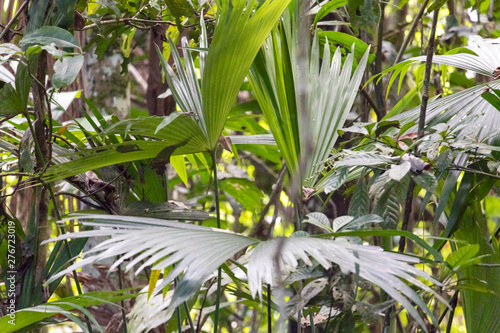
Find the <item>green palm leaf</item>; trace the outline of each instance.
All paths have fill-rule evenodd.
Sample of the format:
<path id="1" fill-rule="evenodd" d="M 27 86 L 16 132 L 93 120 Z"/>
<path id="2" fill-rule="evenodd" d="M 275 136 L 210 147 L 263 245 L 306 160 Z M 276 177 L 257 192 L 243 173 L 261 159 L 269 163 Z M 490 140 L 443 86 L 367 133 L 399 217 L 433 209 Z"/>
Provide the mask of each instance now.
<path id="1" fill-rule="evenodd" d="M 174 113 L 165 118 L 154 117 L 130 119 L 121 121 L 103 131 L 103 135 L 111 136 L 127 134 L 134 136 L 135 140 L 128 141 L 80 150 L 75 152 L 64 149 L 54 150 L 56 156 L 53 160 L 56 164 L 48 168 L 43 174 L 44 180 L 49 181 L 59 180 L 92 170 L 111 165 L 158 157 L 167 160 L 170 155 L 185 154 L 206 151 L 205 140 L 200 128 L 193 118 L 179 113 Z"/>
<path id="2" fill-rule="evenodd" d="M 368 49 L 353 72 L 354 52 L 348 55 L 343 64 L 339 48 L 331 58 L 328 40 L 324 47 L 321 59 L 319 40 L 315 37 L 311 45 L 307 89 L 307 110 L 300 110 L 298 99 L 299 94 L 297 82 L 300 78 L 298 66 L 297 31 L 291 28 L 292 24 L 286 14 L 282 25 L 274 30 L 252 67 L 250 81 L 277 143 L 291 173 L 304 186 L 313 187 L 326 160 L 338 137 L 338 130 L 342 128 L 356 96 L 368 58 Z M 298 164 L 301 159 L 305 159 L 305 170 L 299 170 Z M 312 147 L 306 147 L 308 136 L 312 138 Z M 307 114 L 306 118 L 299 121 L 302 114 Z"/>
<path id="3" fill-rule="evenodd" d="M 218 12 L 217 24 L 209 50 L 205 60 L 202 83 L 203 113 L 206 124 L 208 136 L 208 147 L 215 148 L 227 117 L 234 103 L 240 87 L 257 53 L 274 25 L 288 4 L 291 0 L 267 0 L 261 4 L 255 0 L 246 1 L 242 0 L 217 0 Z"/>
<path id="4" fill-rule="evenodd" d="M 11 319 L 9 315 L 0 318 L 0 332 L 4 333 L 8 333 L 24 329 L 33 325 L 48 318 L 58 314 L 62 314 L 79 325 L 85 333 L 87 328 L 72 311 L 79 310 L 83 312 L 100 328 L 95 319 L 85 308 L 102 304 L 113 304 L 118 301 L 133 298 L 139 294 L 133 293 L 126 293 L 131 290 L 120 290 L 118 291 L 103 291 L 91 292 L 81 295 L 62 298 L 56 301 L 49 302 L 32 307 L 21 309 L 15 312 L 15 324 L 8 323 Z"/>

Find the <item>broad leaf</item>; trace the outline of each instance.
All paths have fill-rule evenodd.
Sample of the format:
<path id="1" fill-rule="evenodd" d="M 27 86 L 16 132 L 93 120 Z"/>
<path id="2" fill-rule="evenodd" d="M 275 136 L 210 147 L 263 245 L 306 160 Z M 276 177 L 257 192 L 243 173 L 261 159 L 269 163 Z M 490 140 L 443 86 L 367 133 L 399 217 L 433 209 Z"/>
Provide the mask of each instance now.
<path id="1" fill-rule="evenodd" d="M 76 48 L 81 51 L 79 44 L 75 37 L 67 30 L 54 26 L 44 26 L 24 36 L 22 40 L 20 41 L 20 45 L 24 47 L 32 45 L 51 45 L 59 47 L 70 48 Z"/>
<path id="2" fill-rule="evenodd" d="M 84 55 L 76 55 L 78 56 L 65 57 L 61 58 L 54 63 L 54 74 L 52 78 L 52 83 L 55 88 L 59 89 L 64 86 L 69 86 L 76 78 L 80 70 L 83 65 L 84 59 Z"/>

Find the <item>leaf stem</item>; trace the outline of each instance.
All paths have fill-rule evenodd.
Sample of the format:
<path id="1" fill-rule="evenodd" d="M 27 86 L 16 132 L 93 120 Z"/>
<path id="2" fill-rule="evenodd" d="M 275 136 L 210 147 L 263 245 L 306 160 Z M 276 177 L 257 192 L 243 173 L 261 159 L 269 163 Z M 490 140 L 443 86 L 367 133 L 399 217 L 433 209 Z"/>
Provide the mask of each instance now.
<path id="1" fill-rule="evenodd" d="M 182 321 L 181 316 L 180 307 L 177 307 L 176 310 L 175 309 L 178 325 L 178 333 L 182 333 Z"/>
<path id="2" fill-rule="evenodd" d="M 271 303 L 271 288 L 270 284 L 267 284 L 267 309 L 268 329 L 268 333 L 272 333 L 272 315 L 271 310 L 272 312 Z"/>
<path id="3" fill-rule="evenodd" d="M 123 328 L 125 333 L 129 332 L 128 331 L 126 317 L 125 307 L 124 300 L 121 300 L 121 308 L 123 324 Z M 118 277 L 119 287 L 121 291 L 123 289 L 122 276 L 121 266 L 119 264 L 118 267 Z"/>
<path id="4" fill-rule="evenodd" d="M 220 210 L 219 196 L 218 183 L 217 169 L 216 156 L 216 147 L 212 153 L 212 165 L 214 181 L 214 191 L 216 210 L 217 228 L 221 229 Z M 220 308 L 221 288 L 221 272 L 222 270 L 220 266 L 218 269 L 217 281 L 216 302 L 216 308 L 214 316 L 214 333 L 217 333 L 218 329 L 219 312 Z"/>
<path id="5" fill-rule="evenodd" d="M 191 332 L 196 332 L 193 321 L 191 317 L 190 310 L 188 306 L 187 301 L 185 301 L 184 304 L 185 309 L 187 316 L 188 321 L 190 326 Z"/>

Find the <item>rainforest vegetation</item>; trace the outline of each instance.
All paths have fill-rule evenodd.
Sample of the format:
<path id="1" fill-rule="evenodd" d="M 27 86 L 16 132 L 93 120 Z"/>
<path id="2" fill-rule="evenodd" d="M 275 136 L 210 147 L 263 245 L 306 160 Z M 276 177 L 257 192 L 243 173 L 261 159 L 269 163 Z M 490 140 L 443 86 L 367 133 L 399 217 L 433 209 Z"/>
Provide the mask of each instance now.
<path id="1" fill-rule="evenodd" d="M 0 332 L 190 332 L 294 332 L 384 333 L 445 332 L 500 333 L 500 25 L 500 2 L 489 0 L 0 0 Z"/>

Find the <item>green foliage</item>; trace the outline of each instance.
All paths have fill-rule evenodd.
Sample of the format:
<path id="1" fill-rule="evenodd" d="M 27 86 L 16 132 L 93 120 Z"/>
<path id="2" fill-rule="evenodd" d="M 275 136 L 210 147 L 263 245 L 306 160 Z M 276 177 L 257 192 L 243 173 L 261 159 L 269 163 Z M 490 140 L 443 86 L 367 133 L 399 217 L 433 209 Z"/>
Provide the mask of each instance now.
<path id="1" fill-rule="evenodd" d="M 261 206 L 261 202 L 264 196 L 261 190 L 257 188 L 254 182 L 244 178 L 225 178 L 219 182 L 219 188 L 223 191 L 230 195 L 242 205 L 246 209 L 254 213 L 260 211 Z"/>
<path id="2" fill-rule="evenodd" d="M 28 331 L 72 321 L 84 332 L 102 331 L 93 306 L 120 302 L 124 331 L 183 330 L 280 330 L 286 321 L 300 321 L 301 330 L 352 332 L 409 329 L 453 331 L 462 320 L 469 331 L 499 332 L 500 323 L 495 311 L 499 306 L 498 187 L 499 171 L 500 49 L 496 41 L 471 34 L 466 47 L 463 35 L 472 33 L 454 17 L 468 6 L 488 15 L 489 23 L 468 21 L 485 37 L 500 36 L 495 21 L 498 4 L 477 1 L 463 5 L 449 2 L 449 17 L 442 29 L 432 67 L 420 53 L 427 48 L 429 18 L 414 17 L 417 12 L 434 11 L 443 17 L 443 1 L 421 4 L 334 0 L 321 3 L 284 0 L 156 1 L 39 1 L 4 5 L 11 21 L 2 29 L 0 51 L 0 162 L 1 174 L 0 275 L 5 282 L 11 259 L 16 261 L 16 326 L 9 325 L 9 315 L 0 318 L 0 331 Z M 131 119 L 118 119 L 87 90 L 86 64 L 111 59 L 121 62 L 122 74 L 130 70 L 130 92 L 135 111 Z M 117 287 L 96 285 L 121 291 L 82 292 L 89 280 L 79 269 L 98 263 L 107 271 L 119 270 Z M 156 104 L 159 82 L 154 82 L 157 58 L 168 89 L 160 94 L 172 114 L 148 117 L 145 104 Z M 382 74 L 369 77 L 379 70 L 369 68 L 375 59 L 382 64 Z M 395 65 L 391 42 L 405 61 Z M 0 298 L 7 299 L 8 282 L 0 284 Z M 423 119 L 420 96 L 430 97 Z M 85 248 L 94 237 L 105 239 L 92 249 Z M 72 274 L 77 289 L 62 282 Z M 384 109 L 382 85 L 386 87 L 387 114 Z M 383 52 L 369 50 L 381 40 Z M 137 286 L 137 295 L 121 284 Z M 423 81 L 430 69 L 432 85 Z M 121 302 L 133 297 L 135 306 Z M 73 30 L 83 30 L 78 39 Z"/>
<path id="3" fill-rule="evenodd" d="M 208 145 L 210 149 L 214 148 L 224 127 L 225 121 L 233 105 L 240 87 L 258 51 L 277 20 L 288 4 L 290 0 L 279 0 L 273 1 L 267 0 L 258 6 L 257 0 L 248 2 L 240 0 L 233 1 L 227 0 L 220 0 L 218 4 L 218 24 L 215 30 L 205 63 L 202 80 L 203 114 L 206 122 Z"/>
<path id="4" fill-rule="evenodd" d="M 26 48 L 33 45 L 53 46 L 67 48 L 76 48 L 79 50 L 81 50 L 80 46 L 78 42 L 75 38 L 72 33 L 64 29 L 53 26 L 44 26 L 40 28 L 31 32 L 25 36 L 23 38 L 20 42 L 20 45 Z"/>
<path id="5" fill-rule="evenodd" d="M 130 293 L 131 289 L 120 290 L 108 292 L 104 291 L 89 292 L 84 295 L 68 297 L 34 307 L 26 308 L 16 312 L 15 317 L 15 325 L 9 322 L 11 318 L 7 315 L 0 319 L 0 328 L 2 332 L 8 333 L 16 331 L 25 331 L 26 328 L 34 328 L 31 325 L 58 314 L 63 315 L 74 321 L 79 319 L 70 311 L 77 310 L 84 312 L 88 315 L 91 314 L 84 308 L 99 305 L 105 303 L 110 303 L 135 297 L 139 294 L 134 293 Z M 85 331 L 88 329 L 80 322 L 80 327 Z"/>

